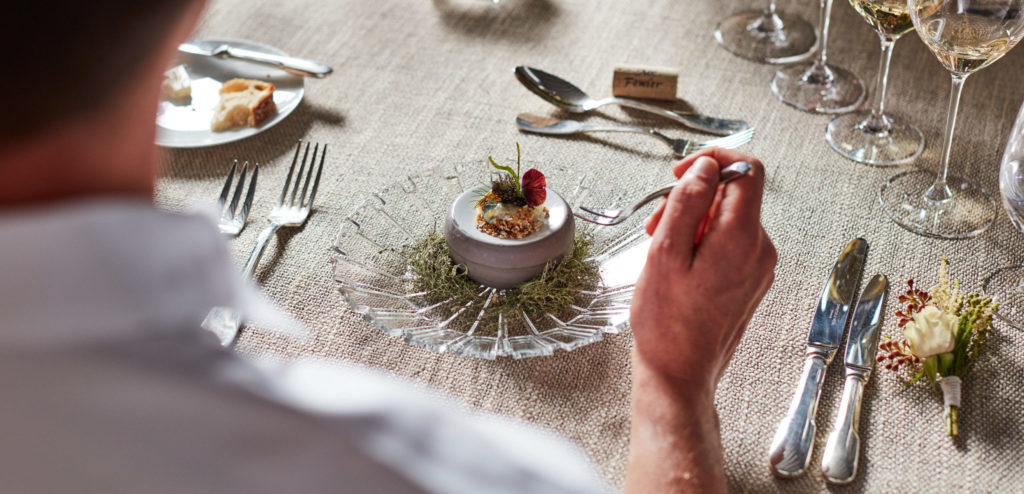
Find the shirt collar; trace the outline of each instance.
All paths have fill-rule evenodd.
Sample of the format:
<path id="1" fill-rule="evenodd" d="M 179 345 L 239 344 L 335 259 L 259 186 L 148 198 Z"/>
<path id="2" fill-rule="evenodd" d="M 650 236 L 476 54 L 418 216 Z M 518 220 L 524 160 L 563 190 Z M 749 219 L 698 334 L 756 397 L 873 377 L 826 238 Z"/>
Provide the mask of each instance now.
<path id="1" fill-rule="evenodd" d="M 206 216 L 199 214 L 180 214 L 161 211 L 146 201 L 116 200 L 92 200 L 0 214 L 0 350 L 26 346 L 47 346 L 121 337 L 141 331 L 198 331 L 205 315 L 213 306 L 252 306 L 259 297 L 240 280 L 221 234 Z"/>

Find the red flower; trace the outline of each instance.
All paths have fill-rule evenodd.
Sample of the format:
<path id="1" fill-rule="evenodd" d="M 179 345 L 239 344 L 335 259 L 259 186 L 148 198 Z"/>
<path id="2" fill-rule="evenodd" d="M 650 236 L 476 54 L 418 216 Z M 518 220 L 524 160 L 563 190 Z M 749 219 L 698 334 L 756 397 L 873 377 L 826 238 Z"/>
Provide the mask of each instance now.
<path id="1" fill-rule="evenodd" d="M 521 188 L 523 196 L 529 205 L 535 207 L 544 203 L 546 199 L 546 180 L 543 174 L 538 169 L 530 169 L 523 174 L 521 180 Z"/>

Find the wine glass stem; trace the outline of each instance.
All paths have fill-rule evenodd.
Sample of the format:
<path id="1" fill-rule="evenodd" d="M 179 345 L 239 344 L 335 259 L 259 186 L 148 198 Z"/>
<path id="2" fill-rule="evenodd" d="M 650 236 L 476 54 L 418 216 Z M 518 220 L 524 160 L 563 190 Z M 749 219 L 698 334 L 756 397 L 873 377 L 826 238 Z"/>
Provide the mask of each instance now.
<path id="1" fill-rule="evenodd" d="M 827 62 L 827 48 L 828 34 L 830 22 L 830 17 L 832 6 L 832 0 L 822 0 L 821 3 L 820 23 L 821 29 L 821 46 L 819 54 L 819 59 L 816 65 L 818 65 L 823 68 Z"/>
<path id="2" fill-rule="evenodd" d="M 881 54 L 879 67 L 875 89 L 874 102 L 871 114 L 866 124 L 873 132 L 880 132 L 889 130 L 890 125 L 884 118 L 884 103 L 887 86 L 887 81 L 895 40 L 896 39 L 881 35 Z"/>
<path id="3" fill-rule="evenodd" d="M 952 193 L 947 184 L 952 141 L 962 88 L 968 74 L 951 73 L 952 82 L 944 138 L 943 149 L 941 161 L 941 173 L 937 174 L 936 181 L 924 194 L 925 199 L 934 203 L 946 202 L 952 198 Z"/>

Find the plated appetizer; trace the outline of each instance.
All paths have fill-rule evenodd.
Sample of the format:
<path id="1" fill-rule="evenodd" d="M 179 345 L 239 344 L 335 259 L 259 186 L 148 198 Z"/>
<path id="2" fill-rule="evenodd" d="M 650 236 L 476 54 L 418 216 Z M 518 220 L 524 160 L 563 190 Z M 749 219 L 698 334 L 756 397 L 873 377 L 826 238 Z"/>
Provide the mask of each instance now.
<path id="1" fill-rule="evenodd" d="M 517 158 L 517 169 L 497 164 L 493 159 L 489 158 L 491 165 L 502 172 L 499 176 L 493 179 L 490 187 L 476 204 L 478 229 L 494 237 L 508 239 L 520 239 L 538 231 L 543 227 L 550 214 L 544 203 L 546 199 L 546 180 L 543 174 L 535 169 L 530 169 L 520 177 L 519 172 L 520 164 Z"/>

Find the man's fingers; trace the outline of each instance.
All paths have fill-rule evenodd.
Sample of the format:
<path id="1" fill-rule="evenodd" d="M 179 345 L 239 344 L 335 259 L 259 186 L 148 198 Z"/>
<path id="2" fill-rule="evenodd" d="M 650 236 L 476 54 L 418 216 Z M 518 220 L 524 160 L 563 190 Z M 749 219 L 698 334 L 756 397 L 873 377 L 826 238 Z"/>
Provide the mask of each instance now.
<path id="1" fill-rule="evenodd" d="M 665 200 L 664 198 L 660 200 L 658 205 L 655 210 L 648 219 L 646 225 L 646 231 L 649 236 L 653 236 L 656 230 L 664 211 L 665 205 Z"/>
<path id="2" fill-rule="evenodd" d="M 753 162 L 757 159 L 735 150 L 719 148 L 707 148 L 691 154 L 687 156 L 673 166 L 673 173 L 677 178 L 682 176 L 684 172 L 695 163 L 698 158 L 705 156 L 712 158 L 720 164 L 723 168 L 739 161 Z"/>
<path id="3" fill-rule="evenodd" d="M 723 190 L 724 194 L 719 204 L 718 212 L 711 225 L 710 231 L 719 228 L 729 228 L 736 227 L 754 233 L 761 227 L 760 218 L 761 213 L 765 172 L 763 164 L 757 159 L 751 158 L 747 160 L 751 165 L 752 169 L 749 175 L 740 178 L 728 184 Z"/>
<path id="4" fill-rule="evenodd" d="M 688 264 L 692 256 L 697 231 L 702 220 L 707 214 L 716 194 L 720 167 L 717 161 L 709 157 L 697 158 L 683 175 L 679 183 L 668 196 L 653 236 L 652 253 L 666 249 L 672 251 L 669 254 Z"/>

